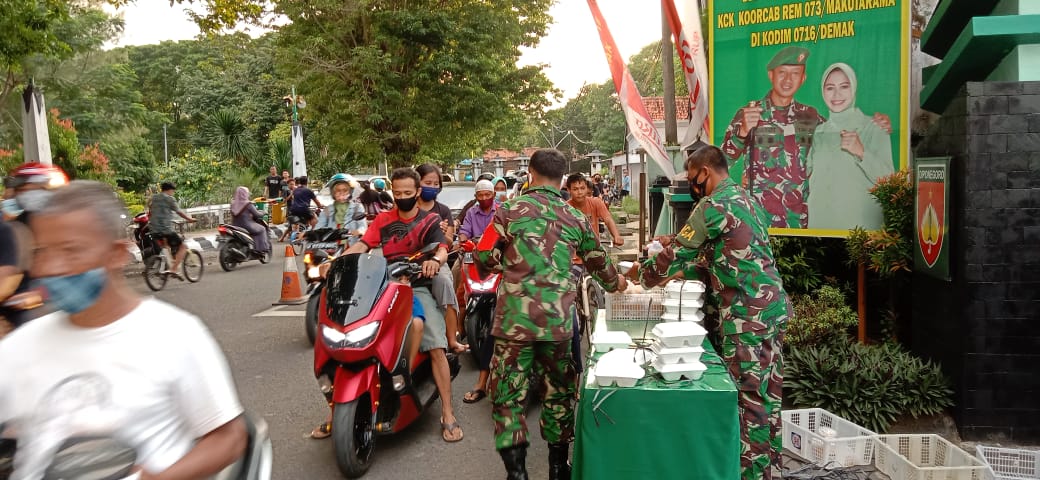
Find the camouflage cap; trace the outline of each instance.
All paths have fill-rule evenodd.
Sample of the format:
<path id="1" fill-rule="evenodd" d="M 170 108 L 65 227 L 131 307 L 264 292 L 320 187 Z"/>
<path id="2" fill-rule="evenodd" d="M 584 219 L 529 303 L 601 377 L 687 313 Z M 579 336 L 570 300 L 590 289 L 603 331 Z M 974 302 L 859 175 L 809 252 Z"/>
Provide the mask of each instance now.
<path id="1" fill-rule="evenodd" d="M 783 65 L 804 65 L 810 53 L 808 49 L 801 47 L 793 46 L 789 46 L 780 50 L 767 65 L 767 70 L 772 70 L 777 67 Z"/>

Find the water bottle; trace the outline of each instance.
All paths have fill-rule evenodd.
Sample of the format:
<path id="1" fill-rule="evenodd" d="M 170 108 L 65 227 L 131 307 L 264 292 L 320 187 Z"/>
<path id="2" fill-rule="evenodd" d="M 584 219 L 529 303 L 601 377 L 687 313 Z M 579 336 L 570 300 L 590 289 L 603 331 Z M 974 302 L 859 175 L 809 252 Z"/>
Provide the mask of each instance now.
<path id="1" fill-rule="evenodd" d="M 657 240 L 655 240 L 649 244 L 647 248 L 647 252 L 650 257 L 656 255 L 664 250 L 664 246 Z"/>

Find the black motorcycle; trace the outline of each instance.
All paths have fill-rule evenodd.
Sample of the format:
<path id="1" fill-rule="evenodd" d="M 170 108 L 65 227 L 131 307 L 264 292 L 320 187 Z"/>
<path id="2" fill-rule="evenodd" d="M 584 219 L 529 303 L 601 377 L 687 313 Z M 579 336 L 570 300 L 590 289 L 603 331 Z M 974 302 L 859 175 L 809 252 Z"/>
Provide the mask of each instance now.
<path id="1" fill-rule="evenodd" d="M 348 240 L 352 235 L 348 230 L 324 228 L 323 229 L 311 230 L 304 233 L 305 246 L 303 259 L 304 265 L 304 277 L 308 284 L 306 293 L 309 297 L 305 312 L 305 330 L 309 343 L 313 345 L 316 335 L 319 301 L 325 282 L 320 273 L 321 265 L 328 263 L 342 254 L 347 248 Z"/>
<path id="2" fill-rule="evenodd" d="M 254 242 L 250 233 L 246 229 L 228 224 L 221 224 L 218 228 L 219 235 L 218 239 L 219 247 L 219 262 L 223 270 L 229 272 L 235 269 L 238 264 L 253 260 L 258 260 L 263 264 L 269 263 L 272 251 L 260 252 L 254 251 Z M 262 223 L 263 227 L 268 228 L 266 223 Z"/>

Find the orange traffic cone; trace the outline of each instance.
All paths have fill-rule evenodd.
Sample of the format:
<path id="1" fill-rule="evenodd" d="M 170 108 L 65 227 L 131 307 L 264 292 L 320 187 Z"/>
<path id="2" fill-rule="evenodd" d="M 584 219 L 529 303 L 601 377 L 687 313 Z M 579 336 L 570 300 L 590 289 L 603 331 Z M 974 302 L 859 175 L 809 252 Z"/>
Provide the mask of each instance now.
<path id="1" fill-rule="evenodd" d="M 285 261 L 283 271 L 281 286 L 281 296 L 278 302 L 273 303 L 273 305 L 296 305 L 305 303 L 308 299 L 303 293 L 300 279 L 292 246 L 287 245 L 285 252 Z"/>

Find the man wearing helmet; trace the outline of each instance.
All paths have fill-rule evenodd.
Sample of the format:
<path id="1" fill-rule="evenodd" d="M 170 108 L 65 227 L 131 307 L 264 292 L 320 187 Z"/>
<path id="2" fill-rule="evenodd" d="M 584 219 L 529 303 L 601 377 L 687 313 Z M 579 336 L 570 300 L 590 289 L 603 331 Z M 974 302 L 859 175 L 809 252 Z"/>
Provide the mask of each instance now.
<path id="1" fill-rule="evenodd" d="M 157 239 L 166 241 L 171 251 L 175 252 L 172 264 L 168 270 L 162 273 L 171 275 L 179 279 L 183 279 L 179 272 L 181 264 L 187 253 L 187 249 L 180 235 L 173 228 L 173 214 L 177 215 L 189 222 L 197 222 L 194 218 L 183 211 L 172 195 L 176 188 L 171 182 L 162 182 L 161 187 L 161 192 L 152 197 L 149 208 L 149 229 Z"/>
<path id="2" fill-rule="evenodd" d="M 35 162 L 21 164 L 4 179 L 4 199 L 2 205 L 3 217 L 7 225 L 2 247 L 6 251 L 8 259 L 0 263 L 0 331 L 15 328 L 34 318 L 41 316 L 47 312 L 42 306 L 43 296 L 38 289 L 31 287 L 29 269 L 31 265 L 33 240 L 28 225 L 29 217 L 43 208 L 51 196 L 53 189 L 68 184 L 68 178 L 60 168 Z"/>
<path id="3" fill-rule="evenodd" d="M 364 217 L 364 208 L 357 202 L 353 201 L 353 191 L 358 184 L 350 175 L 339 173 L 331 178 L 327 185 L 333 200 L 333 204 L 319 214 L 316 228 L 339 228 L 349 231 L 352 236 L 350 242 L 351 246 L 362 235 L 367 223 Z M 361 219 L 354 219 L 360 215 Z"/>

